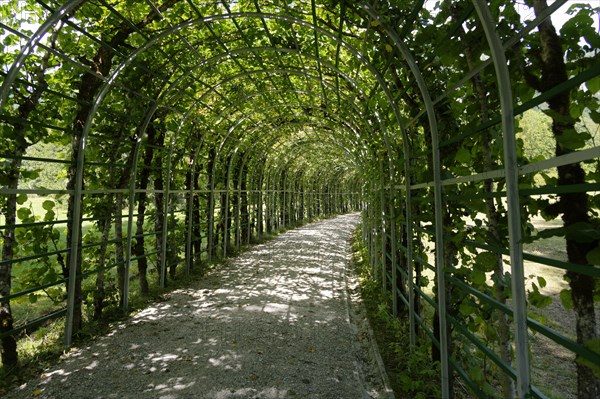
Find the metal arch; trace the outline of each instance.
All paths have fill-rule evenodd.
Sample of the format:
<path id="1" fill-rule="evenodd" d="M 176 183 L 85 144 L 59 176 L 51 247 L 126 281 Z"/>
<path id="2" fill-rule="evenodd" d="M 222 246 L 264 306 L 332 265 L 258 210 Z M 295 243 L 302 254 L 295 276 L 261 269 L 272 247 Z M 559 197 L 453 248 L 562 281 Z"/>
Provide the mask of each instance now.
<path id="1" fill-rule="evenodd" d="M 501 105 L 504 155 L 504 161 L 506 188 L 511 267 L 511 278 L 515 327 L 515 354 L 517 365 L 517 394 L 519 398 L 527 398 L 530 393 L 530 383 L 528 349 L 526 297 L 524 283 L 523 256 L 522 249 L 518 178 L 518 167 L 515 136 L 512 93 L 510 77 L 502 44 L 496 31 L 491 13 L 486 3 L 481 0 L 472 0 L 485 33 L 494 63 Z"/>
<path id="2" fill-rule="evenodd" d="M 275 131 L 281 130 L 285 128 L 289 128 L 295 125 L 302 126 L 319 127 L 323 127 L 332 134 L 331 137 L 337 139 L 341 139 L 342 141 L 346 141 L 343 133 L 338 131 L 327 124 L 319 123 L 316 121 L 306 120 L 308 121 L 289 122 L 275 127 L 270 130 Z M 253 139 L 253 134 L 251 133 L 244 136 L 240 137 L 240 144 L 247 142 Z M 258 126 L 254 127 L 251 131 L 262 131 L 269 126 L 263 125 Z M 350 154 L 349 148 L 344 147 L 345 151 Z M 277 136 L 278 139 L 284 139 L 284 136 Z M 358 144 L 351 141 L 348 143 L 354 144 Z M 310 135 L 305 138 L 310 139 L 311 137 Z M 288 137 L 289 139 L 294 137 Z"/>
<path id="3" fill-rule="evenodd" d="M 271 147 L 278 141 L 283 137 L 276 134 L 273 134 L 271 138 L 270 142 L 268 141 L 264 143 L 264 147 Z M 251 152 L 244 152 L 244 158 L 252 157 L 254 152 L 258 152 L 262 151 L 262 147 L 256 146 L 251 146 Z M 252 135 L 248 135 L 246 140 L 241 140 L 238 144 L 238 148 L 246 144 L 246 142 L 250 142 Z M 303 140 L 305 138 L 301 138 L 296 141 L 302 140 L 302 145 L 303 144 L 311 144 L 314 139 L 315 138 L 311 138 L 311 140 Z M 346 147 L 339 145 L 337 146 L 347 153 L 351 158 L 355 157 L 350 153 Z M 280 128 L 288 127 L 285 125 L 281 125 L 283 126 L 278 126 L 278 130 Z M 254 130 L 260 130 L 257 126 Z M 309 124 L 314 126 L 314 123 Z"/>
<path id="4" fill-rule="evenodd" d="M 273 135 L 272 143 L 274 143 L 281 139 L 281 136 L 275 135 Z M 238 144 L 236 148 L 235 149 L 236 154 L 238 150 L 242 144 L 245 144 L 242 142 L 238 142 Z M 229 181 L 229 174 L 230 172 L 231 164 L 233 161 L 233 157 L 230 161 L 230 165 L 228 169 L 228 183 Z M 341 148 L 347 152 L 351 157 L 351 155 L 346 148 L 340 146 L 340 148 Z M 267 146 L 269 146 L 273 144 L 270 144 L 266 143 Z M 224 144 L 224 143 L 225 142 L 221 143 Z M 229 188 L 229 183 L 228 186 Z"/>
<path id="5" fill-rule="evenodd" d="M 101 90 L 96 96 L 84 125 L 80 147 L 80 155 L 77 160 L 76 175 L 75 197 L 80 199 L 75 201 L 73 216 L 73 225 L 81 217 L 81 202 L 83 171 L 86 141 L 91 127 L 91 123 L 101 102 L 119 75 L 135 58 L 161 40 L 171 34 L 196 24 L 239 17 L 251 17 L 279 19 L 290 21 L 299 25 L 307 27 L 333 39 L 336 43 L 341 43 L 338 39 L 324 30 L 305 21 L 294 18 L 280 16 L 271 14 L 253 13 L 239 13 L 217 16 L 213 16 L 197 20 L 185 22 L 161 33 L 127 56 L 124 62 L 118 65 L 105 83 L 101 86 Z M 365 65 L 370 72 L 374 74 L 393 107 L 398 119 L 405 142 L 406 138 L 397 106 L 383 79 L 363 57 L 359 57 L 357 52 L 350 46 L 342 41 L 343 45 Z M 71 251 L 77 251 L 77 244 L 74 238 Z M 52 21 L 48 19 L 43 26 L 49 27 Z M 7 95 L 7 89 L 2 88 L 2 96 Z M 56 12 L 54 16 L 54 23 L 58 20 L 59 16 Z M 20 64 L 13 64 L 13 74 L 15 68 L 18 69 Z M 72 2 L 65 10 L 79 3 Z M 22 51 L 21 60 L 27 56 Z M 9 84 L 10 80 L 6 79 L 4 83 Z M 76 233 L 78 228 L 74 225 Z M 69 300 L 73 300 L 72 294 Z M 389 149 L 389 144 L 385 138 Z M 74 234 L 75 238 L 79 234 Z M 72 288 L 68 289 L 72 293 Z M 74 283 L 74 279 L 70 280 Z"/>
<path id="6" fill-rule="evenodd" d="M 48 33 L 51 28 L 71 10 L 76 7 L 85 0 L 72 0 L 67 2 L 60 7 L 43 23 L 22 48 L 20 53 L 16 58 L 6 76 L 0 89 L 0 109 L 2 109 L 8 95 L 9 91 L 17 76 L 17 74 L 23 63 L 44 36 Z"/>
<path id="7" fill-rule="evenodd" d="M 224 84 L 233 81 L 238 78 L 245 77 L 260 73 L 281 72 L 285 73 L 287 75 L 292 74 L 306 77 L 307 78 L 319 79 L 304 71 L 292 69 L 272 68 L 269 69 L 259 69 L 234 75 L 229 77 L 226 79 L 221 81 L 199 97 L 201 99 L 210 93 L 211 90 Z M 268 49 L 266 48 L 245 48 L 238 51 L 241 53 L 252 53 L 255 51 Z M 362 96 L 365 99 L 364 93 L 357 87 L 356 83 L 350 80 L 347 80 L 349 84 L 356 88 Z M 217 58 L 227 58 L 228 54 L 222 54 Z M 173 85 L 181 80 L 185 77 L 181 76 Z M 335 71 L 337 72 L 347 78 L 342 71 Z"/>
<path id="8" fill-rule="evenodd" d="M 300 107 L 300 106 L 318 111 L 322 111 L 321 108 L 315 105 L 306 105 L 302 103 L 293 104 L 287 103 L 285 104 L 279 103 L 266 108 L 263 108 L 260 110 L 256 109 L 249 115 L 255 114 L 259 114 L 260 112 L 263 109 L 271 109 L 289 107 L 297 106 Z M 339 123 L 343 123 L 347 119 L 343 119 L 337 112 L 330 112 L 328 113 L 335 118 Z M 261 93 L 254 93 L 239 101 L 244 102 L 248 99 L 257 96 L 262 96 L 269 93 L 259 92 Z M 362 139 L 359 133 L 357 133 L 358 128 L 353 128 L 352 130 L 356 136 L 357 139 Z M 294 114 L 295 116 L 299 115 L 307 117 L 306 115 Z M 223 122 L 225 120 L 223 117 L 219 123 Z M 349 116 L 353 116 L 352 112 Z M 233 122 L 233 124 L 237 124 L 237 122 Z M 248 115 L 241 117 L 244 118 Z"/>
<path id="9" fill-rule="evenodd" d="M 114 81 L 121 71 L 140 54 L 148 49 L 161 39 L 173 33 L 196 24 L 219 20 L 225 20 L 238 17 L 252 17 L 276 19 L 284 20 L 317 30 L 322 34 L 329 37 L 335 41 L 339 42 L 337 38 L 321 28 L 314 26 L 307 22 L 296 18 L 284 17 L 272 14 L 250 13 L 234 13 L 236 14 L 219 15 L 207 17 L 200 20 L 189 21 L 171 28 L 154 37 L 127 57 L 126 61 L 119 65 L 108 80 L 103 86 L 102 91 L 97 97 L 92 110 L 88 119 L 92 119 L 97 109 L 99 103 L 106 93 L 107 89 Z M 383 79 L 378 75 L 376 70 L 363 58 L 357 56 L 357 52 L 349 45 L 342 41 L 343 45 L 374 74 L 386 93 L 391 103 L 395 104 L 389 92 L 383 83 Z M 89 126 L 84 132 L 84 137 L 89 131 Z M 385 139 L 389 150 L 389 144 L 386 136 Z M 282 71 L 289 74 L 289 70 Z M 397 114 L 398 108 L 394 107 Z M 90 125 L 87 120 L 86 126 Z M 85 143 L 85 136 L 82 143 Z"/>
<path id="10" fill-rule="evenodd" d="M 338 123 L 345 124 L 348 130 L 352 131 L 356 135 L 356 139 L 361 140 L 363 139 L 357 131 L 358 129 L 350 125 L 350 123 L 343 119 L 336 113 L 330 113 Z M 288 104 L 277 104 L 270 107 L 270 108 L 281 107 L 285 107 L 304 106 L 312 109 L 321 111 L 321 109 L 315 105 L 303 105 L 302 103 L 292 104 L 286 103 Z M 265 92 L 261 92 L 253 93 L 247 96 L 240 100 L 240 102 L 244 102 L 249 99 L 258 96 L 262 96 L 266 95 L 270 93 L 270 91 Z M 311 93 L 304 91 L 296 91 L 297 93 L 301 93 L 309 95 Z M 352 116 L 355 114 L 351 113 L 348 115 Z M 320 98 L 317 94 L 316 98 Z M 258 109 L 256 112 L 258 113 Z"/>
<path id="11" fill-rule="evenodd" d="M 272 134 L 270 142 L 269 141 L 265 142 L 265 147 L 272 147 L 278 140 L 285 139 L 288 144 L 293 137 L 286 137 L 275 134 Z M 305 139 L 304 137 L 296 139 L 295 143 L 307 144 L 311 144 L 316 139 L 309 136 Z M 237 149 L 249 143 L 253 136 L 251 134 L 247 136 L 247 140 L 241 140 L 235 148 Z M 337 147 L 344 151 L 346 153 L 352 158 L 354 158 L 353 156 L 347 147 L 338 144 Z M 284 128 L 287 128 L 291 124 L 278 125 L 276 129 L 271 129 L 271 133 Z M 319 124 L 314 122 L 306 123 L 298 122 L 299 125 L 303 126 L 307 125 L 312 126 L 319 126 Z M 263 148 L 261 147 L 253 146 L 251 150 L 257 151 Z M 328 125 L 324 125 L 333 132 L 335 132 L 335 129 L 331 129 Z M 252 130 L 262 130 L 259 126 Z M 334 143 L 330 143 L 330 145 L 334 145 Z M 295 142 L 291 142 L 292 144 Z"/>
<path id="12" fill-rule="evenodd" d="M 228 139 L 228 138 L 231 134 L 237 125 L 241 124 L 241 122 L 249 115 L 245 115 L 247 116 L 241 118 L 233 124 L 235 125 L 228 128 L 228 132 L 227 134 L 223 139 L 223 140 L 219 145 L 219 149 L 218 153 L 220 153 L 225 143 Z M 333 115 L 338 115 L 334 113 Z M 192 107 L 190 107 L 191 111 Z M 186 115 L 189 115 L 189 111 L 188 114 Z"/>
<path id="13" fill-rule="evenodd" d="M 306 146 L 300 144 L 290 143 L 290 145 L 285 148 L 280 152 L 279 156 L 275 157 L 268 158 L 266 163 L 270 165 L 272 164 L 272 168 L 278 169 L 281 168 L 288 168 L 295 162 L 294 158 L 289 157 L 289 154 L 295 153 L 295 150 L 300 151 L 304 151 Z M 285 159 L 285 161 L 281 162 L 282 159 Z"/>
<path id="14" fill-rule="evenodd" d="M 308 117 L 301 115 L 308 119 L 304 122 L 296 122 L 296 124 L 303 125 L 319 125 L 319 124 L 311 120 L 314 117 Z M 355 130 L 356 128 L 351 125 L 346 125 L 346 130 L 349 130 L 353 132 L 359 140 L 363 139 L 357 134 Z M 265 129 L 266 127 L 264 123 L 263 123 L 252 128 L 252 131 L 260 131 Z M 247 134 L 244 136 L 240 136 L 238 140 L 244 141 L 251 140 L 253 136 L 252 134 Z M 337 114 L 331 114 L 332 117 L 338 121 L 338 123 L 344 124 L 345 120 L 341 119 Z M 234 126 L 240 126 L 241 120 L 245 118 L 243 117 L 234 123 Z M 334 137 L 345 139 L 347 135 L 339 134 Z M 268 108 L 286 107 L 290 105 L 286 105 L 278 104 L 280 105 L 270 107 Z M 330 126 L 324 125 L 334 133 L 335 133 L 337 129 L 333 129 L 332 130 Z M 291 122 L 286 124 L 279 126 L 281 127 L 286 127 L 291 125 Z M 357 142 L 352 144 L 359 144 Z M 230 129 L 230 134 L 232 131 Z"/>
<path id="15" fill-rule="evenodd" d="M 278 165 L 282 168 L 286 168 L 296 160 L 292 157 L 288 157 L 289 154 L 284 147 L 283 151 L 279 151 L 277 156 L 268 158 L 267 161 L 269 163 L 273 163 L 276 169 Z M 303 151 L 305 147 L 304 142 L 300 143 L 294 142 L 288 142 L 289 146 L 287 146 L 287 150 L 291 152 L 295 150 Z M 338 147 L 341 151 L 345 151 L 345 147 L 337 146 L 332 143 L 330 144 L 333 148 Z M 285 158 L 289 158 L 285 162 L 281 163 L 280 160 Z"/>
<path id="16" fill-rule="evenodd" d="M 115 75 L 121 70 L 134 58 L 140 53 L 153 46 L 158 40 L 168 36 L 170 34 L 197 24 L 221 20 L 226 20 L 236 18 L 261 18 L 282 20 L 312 29 L 316 30 L 321 34 L 330 38 L 335 42 L 340 42 L 336 36 L 321 28 L 303 20 L 293 17 L 264 13 L 234 13 L 230 14 L 215 15 L 196 20 L 186 22 L 169 29 L 154 37 L 133 53 L 128 58 L 124 63 L 119 66 L 107 84 L 112 83 L 116 77 Z M 394 110 L 400 126 L 402 126 L 402 122 L 395 102 L 383 80 L 374 67 L 351 46 L 342 39 L 340 44 L 345 48 L 361 62 L 362 62 L 373 75 L 379 83 L 388 98 L 390 104 L 394 104 Z"/>
<path id="17" fill-rule="evenodd" d="M 198 24 L 213 21 L 245 17 L 254 17 L 262 19 L 280 19 L 306 27 L 313 29 L 336 42 L 340 43 L 364 64 L 368 66 L 368 69 L 375 73 L 376 72 L 363 57 L 358 56 L 358 53 L 352 47 L 329 32 L 312 24 L 294 17 L 263 13 L 231 13 L 229 14 L 215 15 L 196 20 L 185 22 L 169 29 L 154 37 L 127 57 L 125 61 L 117 67 L 107 82 L 103 86 L 102 92 L 98 97 L 94 104 L 93 110 L 91 116 L 95 113 L 99 102 L 106 92 L 106 86 L 110 86 L 123 69 L 137 57 L 141 53 L 145 51 L 151 47 L 159 40 L 166 37 L 172 33 L 176 33 L 188 27 Z M 382 83 L 381 76 L 377 78 Z"/>
<path id="18" fill-rule="evenodd" d="M 440 318 L 440 345 L 441 361 L 442 397 L 447 399 L 450 395 L 449 388 L 449 368 L 446 319 L 445 272 L 443 245 L 443 227 L 441 173 L 441 164 L 439 152 L 439 138 L 435 113 L 430 94 L 416 62 L 407 48 L 400 40 L 395 31 L 386 24 L 382 24 L 383 29 L 408 64 L 418 86 L 426 108 L 431 132 L 433 151 L 434 194 L 436 229 L 436 259 L 438 286 L 438 299 Z M 410 198 L 409 172 L 409 157 L 405 156 L 405 175 L 407 190 L 407 198 Z M 380 20 L 379 15 L 367 4 L 363 4 L 363 8 L 374 18 Z M 411 216 L 411 207 L 410 200 L 407 204 L 407 216 Z M 407 234 L 410 234 L 408 242 L 412 242 L 412 227 L 409 227 Z M 412 217 L 407 217 L 407 227 L 412 225 Z M 408 156 L 411 152 L 406 152 Z M 411 253 L 412 257 L 412 248 L 410 248 Z"/>
<path id="19" fill-rule="evenodd" d="M 204 60 L 186 71 L 170 84 L 169 88 L 158 97 L 164 97 L 176 87 L 178 87 L 181 82 L 191 76 L 195 70 L 199 69 L 213 62 L 218 63 L 221 59 L 230 60 L 232 54 L 237 54 L 254 53 L 260 51 L 274 51 L 302 55 L 305 57 L 313 59 L 316 58 L 309 54 L 304 54 L 292 49 L 261 47 L 253 47 L 234 49 L 229 52 L 219 54 Z M 282 68 L 271 68 L 249 71 L 236 75 L 237 76 L 248 76 L 259 71 L 265 71 L 265 73 L 274 72 L 280 72 L 289 73 L 289 71 L 294 71 L 296 75 L 303 72 L 301 70 L 297 70 Z M 328 63 L 323 63 L 339 74 L 341 74 L 354 88 L 358 85 L 340 70 Z M 213 86 L 206 84 L 210 90 L 206 94 L 217 87 L 232 80 L 233 78 L 222 81 Z M 361 92 L 362 97 L 366 98 L 365 94 Z M 313 75 L 306 73 L 305 77 Z"/>
<path id="20" fill-rule="evenodd" d="M 388 165 L 389 169 L 390 177 L 393 176 L 393 170 L 394 170 L 393 166 L 393 162 L 391 158 L 391 147 L 387 139 L 387 136 L 384 132 L 384 139 L 386 143 L 386 145 L 388 149 L 387 153 L 388 155 Z M 394 197 L 394 196 L 393 192 L 392 195 L 392 201 Z M 383 129 L 381 129 L 385 132 L 387 130 Z M 381 121 L 379 121 L 382 126 Z M 392 186 L 393 188 L 393 183 Z"/>
<path id="21" fill-rule="evenodd" d="M 237 78 L 243 77 L 247 77 L 254 74 L 263 73 L 268 73 L 269 71 L 273 71 L 273 69 L 269 70 L 257 70 L 246 73 L 239 74 L 228 78 L 227 81 L 232 81 Z M 201 95 L 198 99 L 196 99 L 195 103 L 191 105 L 185 115 L 187 116 L 184 119 L 191 114 L 192 110 L 195 109 L 194 104 L 203 100 L 205 96 L 209 95 L 211 93 L 207 91 Z M 312 75 L 299 71 L 295 71 L 283 70 L 283 72 L 290 74 L 290 73 L 312 78 Z M 157 104 L 158 107 L 158 101 Z"/>

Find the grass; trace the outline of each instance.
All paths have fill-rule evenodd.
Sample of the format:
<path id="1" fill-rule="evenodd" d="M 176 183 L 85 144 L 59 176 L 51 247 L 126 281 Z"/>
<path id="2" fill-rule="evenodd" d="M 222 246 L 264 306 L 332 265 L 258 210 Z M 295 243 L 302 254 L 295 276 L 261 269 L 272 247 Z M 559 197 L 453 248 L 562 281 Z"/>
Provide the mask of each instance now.
<path id="1" fill-rule="evenodd" d="M 398 398 L 412 398 L 421 399 L 441 397 L 439 377 L 439 365 L 431 361 L 430 345 L 424 341 L 410 350 L 410 341 L 407 321 L 393 316 L 388 305 L 392 302 L 383 294 L 377 281 L 371 274 L 366 248 L 362 246 L 360 230 L 356 231 L 353 240 L 353 263 L 359 278 L 361 295 L 378 346 L 393 390 Z"/>
<path id="2" fill-rule="evenodd" d="M 46 323 L 36 330 L 22 332 L 18 338 L 19 366 L 14 369 L 6 369 L 0 361 L 0 396 L 11 388 L 40 374 L 44 369 L 58 360 L 65 350 L 63 342 L 65 318 L 63 317 Z M 205 268 L 197 267 L 188 276 L 178 275 L 173 279 L 169 279 L 169 286 L 165 289 L 158 288 L 157 274 L 152 272 L 148 275 L 150 290 L 149 294 L 141 294 L 136 283 L 131 284 L 129 303 L 130 313 L 134 313 L 150 304 L 158 301 L 171 291 L 187 284 L 203 275 Z M 109 332 L 112 323 L 129 317 L 118 307 L 118 303 L 113 303 L 106 307 L 101 320 L 92 320 L 91 316 L 92 310 L 89 306 L 84 308 L 84 327 L 78 334 L 74 343 L 74 348 L 90 340 Z M 48 300 L 40 300 L 30 307 L 29 312 L 33 314 L 44 313 L 44 308 L 48 311 Z"/>
<path id="3" fill-rule="evenodd" d="M 530 330 L 529 337 L 531 372 L 532 383 L 548 397 L 554 399 L 576 399 L 576 371 L 573 353 L 552 340 Z M 549 305 L 539 308 L 528 304 L 529 316 L 568 338 L 575 340 L 575 315 L 573 310 L 565 308 L 560 298 L 560 291 L 570 288 L 564 278 L 564 270 L 528 261 L 525 261 L 526 290 L 531 290 L 533 282 L 540 286 L 538 277 L 543 277 L 546 286 L 540 288 L 540 292 L 550 298 Z M 561 237 L 552 237 L 524 245 L 524 252 L 552 259 L 567 261 L 565 240 Z M 384 329 L 386 336 L 378 338 L 397 340 L 408 352 L 404 337 L 389 331 L 373 316 L 374 330 Z M 562 226 L 561 220 L 546 221 L 540 218 L 534 218 L 531 223 L 539 230 Z M 423 272 L 429 279 L 429 284 L 421 289 L 430 297 L 434 296 L 433 288 L 435 279 L 434 273 L 427 269 Z M 476 364 L 475 355 L 483 365 L 486 361 L 489 369 L 490 359 L 483 360 L 475 349 L 470 355 L 471 359 L 463 359 L 471 365 Z M 423 318 L 430 326 L 432 308 L 423 301 Z M 377 303 L 392 303 L 389 299 L 380 296 L 371 299 L 365 294 L 365 300 Z M 380 344 L 383 352 L 393 352 L 393 345 Z M 399 378 L 392 361 L 392 380 Z M 600 304 L 596 304 L 597 319 L 600 326 Z M 433 245 L 430 245 L 429 262 L 433 263 Z M 370 312 L 377 315 L 378 309 L 372 307 Z M 380 291 L 380 284 L 375 283 L 375 290 Z M 460 386 L 461 380 L 456 378 L 455 385 Z M 409 397 L 404 394 L 399 394 L 397 389 L 398 397 Z M 364 278 L 368 278 L 368 273 L 363 272 Z M 366 287 L 364 293 L 370 292 Z M 461 393 L 467 396 L 466 390 Z M 508 273 L 511 267 L 506 267 Z M 492 379 L 492 385 L 497 384 Z M 385 357 L 391 355 L 381 354 Z M 468 343 L 468 347 L 473 345 Z"/>

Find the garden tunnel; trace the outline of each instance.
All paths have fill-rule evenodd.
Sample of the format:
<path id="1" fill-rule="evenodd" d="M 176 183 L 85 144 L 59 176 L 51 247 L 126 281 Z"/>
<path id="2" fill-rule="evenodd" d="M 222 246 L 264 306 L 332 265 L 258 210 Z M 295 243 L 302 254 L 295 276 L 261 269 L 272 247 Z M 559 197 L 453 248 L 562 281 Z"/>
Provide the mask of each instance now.
<path id="1" fill-rule="evenodd" d="M 234 254 L 266 235 L 320 217 L 355 211 L 362 213 L 362 236 L 373 275 L 387 296 L 391 312 L 409 325 L 410 343 L 406 350 L 428 345 L 439 365 L 442 397 L 453 397 L 459 386 L 473 397 L 552 397 L 554 380 L 565 376 L 578 398 L 600 397 L 597 305 L 600 270 L 599 106 L 600 75 L 598 9 L 587 3 L 572 6 L 567 23 L 555 29 L 568 1 L 531 0 L 522 5 L 506 1 L 328 1 L 74 0 L 3 0 L 0 5 L 3 44 L 0 101 L 0 189 L 2 257 L 0 268 L 0 328 L 3 367 L 17 364 L 17 343 L 25 332 L 51 320 L 64 318 L 67 346 L 86 321 L 118 307 L 127 310 L 131 288 L 147 291 L 149 284 L 164 287 L 171 276 L 203 268 L 209 262 Z M 570 359 L 554 371 L 540 363 L 544 350 Z M 552 319 L 551 306 L 563 307 L 570 321 Z M 560 276 L 549 289 L 548 276 Z"/>

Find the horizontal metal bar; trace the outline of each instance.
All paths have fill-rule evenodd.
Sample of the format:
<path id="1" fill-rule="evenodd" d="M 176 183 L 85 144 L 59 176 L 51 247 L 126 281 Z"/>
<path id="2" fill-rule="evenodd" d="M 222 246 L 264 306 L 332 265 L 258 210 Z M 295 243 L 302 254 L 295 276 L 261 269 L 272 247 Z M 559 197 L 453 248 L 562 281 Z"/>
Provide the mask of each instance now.
<path id="1" fill-rule="evenodd" d="M 562 346 L 581 356 L 593 364 L 600 365 L 600 354 L 590 350 L 584 346 L 570 339 L 543 325 L 537 321 L 530 318 L 528 318 L 527 323 L 530 328 L 542 334 Z"/>
<path id="2" fill-rule="evenodd" d="M 449 281 L 462 288 L 474 295 L 484 302 L 498 310 L 499 310 L 511 317 L 513 317 L 513 311 L 511 308 L 492 297 L 474 288 L 462 281 L 458 279 L 453 276 L 448 276 L 448 281 Z"/>
<path id="3" fill-rule="evenodd" d="M 22 262 L 33 260 L 48 256 L 52 256 L 61 254 L 66 253 L 70 250 L 67 249 L 62 249 L 64 250 L 58 250 L 41 254 L 36 254 L 20 258 L 2 261 L 0 261 L 0 266 Z"/>
<path id="4" fill-rule="evenodd" d="M 62 279 L 57 281 L 50 283 L 45 284 L 40 286 L 31 288 L 21 291 L 2 297 L 0 297 L 0 301 L 4 301 L 24 296 L 29 294 L 35 292 L 48 288 L 58 285 L 65 284 L 66 280 Z"/>
<path id="5" fill-rule="evenodd" d="M 516 374 L 514 369 L 510 365 L 506 363 L 494 352 L 482 342 L 470 331 L 456 319 L 450 315 L 446 315 L 447 319 L 456 327 L 460 330 L 461 333 L 495 363 L 499 367 L 508 375 L 514 380 L 516 380 Z"/>
<path id="6" fill-rule="evenodd" d="M 594 265 L 584 265 L 572 263 L 544 257 L 524 252 L 522 257 L 526 260 L 578 273 L 594 277 L 600 277 L 600 266 Z M 465 240 L 464 243 L 473 247 L 491 251 L 508 256 L 508 249 L 503 248 L 470 240 Z"/>
<path id="7" fill-rule="evenodd" d="M 16 156 L 13 154 L 4 153 L 0 153 L 0 158 L 13 159 L 18 159 L 26 161 L 37 161 L 49 163 L 73 164 L 73 161 L 69 160 L 59 159 L 54 159 L 34 157 L 26 156 Z"/>
<path id="8" fill-rule="evenodd" d="M 473 382 L 468 375 L 460 365 L 450 356 L 448 358 L 450 365 L 460 376 L 463 380 L 469 387 L 472 391 L 472 392 L 476 394 L 478 398 L 482 398 L 487 399 L 489 396 L 485 394 L 481 390 L 478 385 Z"/>
<path id="9" fill-rule="evenodd" d="M 55 319 L 65 315 L 68 309 L 64 308 L 53 312 L 32 321 L 24 325 L 22 325 L 4 333 L 0 334 L 0 339 L 1 339 L 7 336 L 14 335 L 23 330 L 30 328 L 35 327 L 49 320 Z"/>
<path id="10" fill-rule="evenodd" d="M 0 190 L 0 195 L 29 194 L 50 195 L 54 194 L 59 195 L 72 195 L 74 192 L 74 190 L 60 190 L 38 189 L 9 189 L 2 187 Z"/>
<path id="11" fill-rule="evenodd" d="M 592 148 L 577 151 L 573 152 L 549 159 L 525 165 L 518 168 L 518 174 L 524 175 L 556 167 L 600 158 L 600 145 Z M 484 180 L 501 178 L 505 177 L 505 169 L 499 169 L 490 171 L 443 180 L 441 184 L 445 186 L 464 183 L 470 183 Z M 416 184 L 410 186 L 411 190 L 433 187 L 434 183 L 432 181 L 428 182 Z M 405 190 L 405 185 L 397 185 L 396 188 L 400 190 Z"/>

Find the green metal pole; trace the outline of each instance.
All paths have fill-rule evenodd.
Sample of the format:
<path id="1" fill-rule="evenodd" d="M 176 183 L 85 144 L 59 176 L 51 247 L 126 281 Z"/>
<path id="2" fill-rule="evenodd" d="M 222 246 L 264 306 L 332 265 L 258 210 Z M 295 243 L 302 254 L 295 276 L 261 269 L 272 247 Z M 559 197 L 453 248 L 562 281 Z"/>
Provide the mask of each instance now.
<path id="1" fill-rule="evenodd" d="M 522 251 L 520 209 L 518 181 L 518 168 L 514 125 L 513 102 L 510 77 L 505 56 L 500 38 L 495 30 L 495 24 L 487 4 L 482 0 L 474 0 L 473 3 L 482 24 L 493 58 L 501 104 L 504 154 L 504 164 L 506 180 L 508 222 L 511 268 L 512 299 L 515 327 L 515 353 L 517 369 L 517 392 L 518 398 L 523 399 L 530 395 L 530 370 L 528 352 L 526 296 L 524 282 L 523 255 Z"/>

